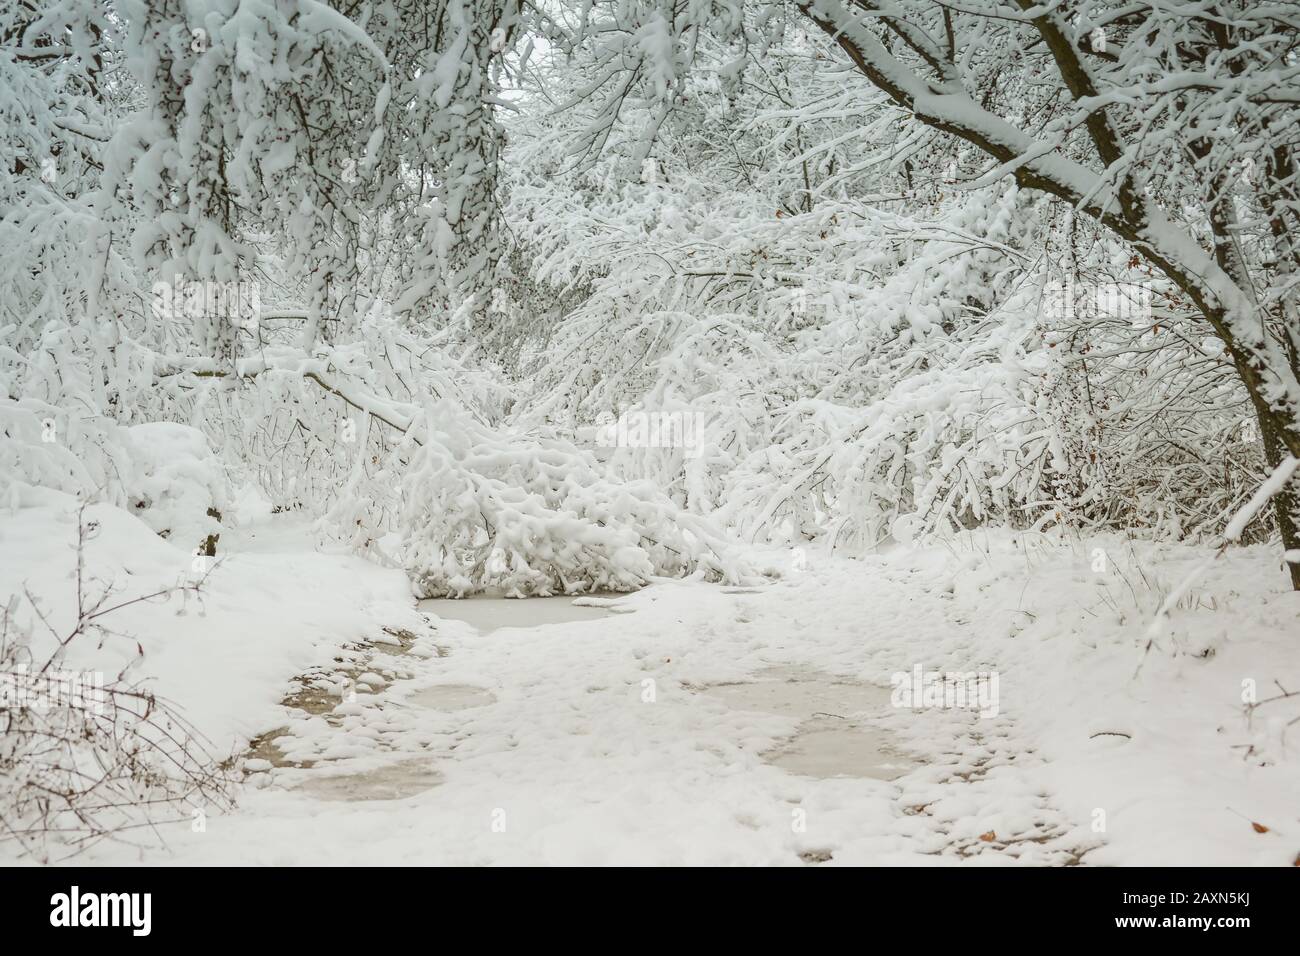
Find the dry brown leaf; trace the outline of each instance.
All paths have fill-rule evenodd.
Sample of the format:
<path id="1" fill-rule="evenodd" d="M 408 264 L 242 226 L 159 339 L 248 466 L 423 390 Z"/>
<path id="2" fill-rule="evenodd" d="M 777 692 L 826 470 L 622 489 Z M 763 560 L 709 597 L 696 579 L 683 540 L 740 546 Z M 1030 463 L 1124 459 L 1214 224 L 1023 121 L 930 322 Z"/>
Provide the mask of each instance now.
<path id="1" fill-rule="evenodd" d="M 996 840 L 996 833 L 992 830 L 980 835 L 979 839 L 984 842 L 992 842 Z"/>
<path id="2" fill-rule="evenodd" d="M 1252 822 L 1251 825 L 1255 832 L 1261 834 L 1269 832 L 1269 828 L 1268 827 L 1256 822 Z"/>

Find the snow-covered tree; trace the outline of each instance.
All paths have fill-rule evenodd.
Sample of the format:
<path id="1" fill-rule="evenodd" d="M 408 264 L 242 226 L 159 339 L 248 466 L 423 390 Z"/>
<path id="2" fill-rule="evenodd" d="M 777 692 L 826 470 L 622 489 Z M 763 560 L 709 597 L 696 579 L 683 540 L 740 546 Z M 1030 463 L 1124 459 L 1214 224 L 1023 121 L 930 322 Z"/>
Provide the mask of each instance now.
<path id="1" fill-rule="evenodd" d="M 1222 345 L 1254 408 L 1267 462 L 1276 467 L 1287 454 L 1300 456 L 1300 317 L 1296 305 L 1298 186 L 1293 154 L 1296 118 L 1297 38 L 1295 11 L 1285 4 L 1206 0 L 1173 6 L 1141 3 L 1120 7 L 1092 0 L 954 6 L 929 0 L 813 0 L 799 8 L 831 38 L 865 76 L 917 121 L 973 145 L 988 161 L 984 177 L 1008 176 L 1023 187 L 1053 195 L 1122 239 L 1184 294 L 1200 319 Z M 1300 494 L 1293 486 L 1276 496 L 1277 520 L 1286 549 L 1300 547 Z M 1027 91 L 1033 88 L 1036 110 L 1027 116 Z M 1292 583 L 1300 590 L 1300 567 L 1291 564 Z"/>
<path id="2" fill-rule="evenodd" d="M 975 433 L 963 435 L 958 388 L 941 407 L 959 417 L 918 431 L 896 419 L 880 435 L 912 451 L 916 434 L 942 435 L 929 454 L 887 472 L 911 490 L 892 511 L 946 514 L 959 523 L 1027 509 L 1050 520 L 1116 523 L 1182 534 L 1219 528 L 1259 475 L 1251 448 L 1255 437 L 1270 468 L 1297 450 L 1296 175 L 1291 157 L 1296 111 L 1295 22 L 1285 5 L 1205 2 L 1172 7 L 1081 2 L 949 5 L 928 0 L 791 4 L 593 4 L 556 19 L 572 31 L 563 59 L 537 72 L 549 104 L 573 114 L 561 138 L 572 144 L 540 169 L 586 171 L 553 196 L 542 182 L 511 189 L 543 272 L 562 284 L 580 273 L 597 282 L 574 333 L 605 356 L 584 365 L 548 363 L 568 375 L 555 400 L 572 405 L 580 381 L 607 399 L 613 381 L 632 402 L 655 389 L 656 370 L 610 374 L 633 356 L 652 363 L 674 345 L 705 313 L 751 322 L 790 288 L 820 304 L 791 311 L 819 337 L 833 325 L 856 352 L 813 352 L 880 369 L 882 322 L 836 323 L 820 305 L 833 293 L 818 272 L 834 261 L 860 282 L 858 296 L 904 314 L 912 328 L 896 345 L 902 368 L 946 379 L 996 363 L 1015 400 L 985 392 L 968 410 Z M 733 187 L 752 220 L 719 229 L 736 252 L 751 240 L 751 255 L 699 268 L 716 208 L 692 220 L 702 198 Z M 671 159 L 661 191 L 632 183 L 612 192 L 658 150 Z M 1297 547 L 1297 496 L 1291 488 L 1276 498 L 1277 525 L 1286 549 Z M 801 215 L 812 215 L 825 246 L 772 257 L 772 243 L 805 234 Z M 997 469 L 963 476 L 977 445 L 997 460 L 996 443 L 1021 450 Z M 827 486 L 816 467 L 784 488 L 787 502 Z M 877 415 L 884 395 L 878 380 L 845 392 Z M 869 509 L 893 496 L 870 480 L 850 495 Z M 880 228 L 891 198 L 906 202 L 906 228 Z M 983 213 L 1011 183 L 1022 193 L 998 219 Z M 872 236 L 844 230 L 867 205 L 877 215 Z M 954 260 L 970 271 L 966 289 L 944 289 Z M 1012 490 L 1028 473 L 1034 480 L 993 510 L 992 490 Z M 594 191 L 608 200 L 598 219 L 584 212 Z M 761 333 L 743 340 L 781 349 L 781 337 Z M 1034 193 L 1063 203 L 1059 212 L 1032 202 Z M 616 320 L 607 337 L 596 332 L 600 315 Z M 776 220 L 761 226 L 760 195 Z M 892 274 L 871 256 L 896 257 Z M 1024 408 L 999 424 L 996 409 Z M 944 234 L 965 249 L 942 252 Z M 971 333 L 971 349 L 949 350 Z M 724 284 L 729 308 L 715 305 Z M 917 413 L 930 406 L 911 392 Z"/>

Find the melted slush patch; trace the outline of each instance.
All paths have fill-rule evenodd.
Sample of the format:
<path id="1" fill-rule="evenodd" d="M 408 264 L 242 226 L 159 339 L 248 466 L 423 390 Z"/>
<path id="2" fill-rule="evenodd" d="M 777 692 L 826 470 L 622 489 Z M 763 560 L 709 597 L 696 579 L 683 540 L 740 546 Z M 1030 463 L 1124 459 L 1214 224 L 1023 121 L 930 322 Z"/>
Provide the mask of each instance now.
<path id="1" fill-rule="evenodd" d="M 355 774 L 323 776 L 315 772 L 295 789 L 321 800 L 346 802 L 392 800 L 402 799 L 425 791 L 442 783 L 442 777 L 431 765 L 429 759 L 415 759 Z"/>
<path id="2" fill-rule="evenodd" d="M 418 690 L 405 699 L 407 703 L 425 708 L 448 711 L 462 710 L 486 705 L 495 702 L 495 696 L 484 688 L 462 684 L 438 684 Z"/>
<path id="3" fill-rule="evenodd" d="M 854 777 L 891 780 L 903 775 L 915 766 L 891 746 L 891 737 L 885 730 L 864 726 L 854 719 L 886 712 L 890 706 L 890 691 L 886 688 L 828 677 L 811 671 L 782 668 L 761 672 L 766 679 L 750 682 L 712 685 L 704 693 L 721 700 L 734 709 L 770 713 L 801 720 L 794 736 L 776 748 L 761 755 L 767 763 L 791 773 L 819 778 Z"/>

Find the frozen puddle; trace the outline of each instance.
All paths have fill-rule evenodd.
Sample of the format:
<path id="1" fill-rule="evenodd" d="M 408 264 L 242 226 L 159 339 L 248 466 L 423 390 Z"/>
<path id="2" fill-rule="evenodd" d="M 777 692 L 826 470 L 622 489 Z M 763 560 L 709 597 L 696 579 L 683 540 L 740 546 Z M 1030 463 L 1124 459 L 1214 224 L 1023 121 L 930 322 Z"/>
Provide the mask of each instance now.
<path id="1" fill-rule="evenodd" d="M 428 790 L 442 782 L 442 776 L 432 768 L 430 758 L 404 761 L 368 771 L 352 774 L 324 776 L 313 770 L 306 781 L 293 789 L 321 800 L 354 802 L 403 799 Z"/>
<path id="2" fill-rule="evenodd" d="M 762 676 L 773 678 L 753 682 L 720 684 L 709 687 L 706 693 L 722 700 L 734 709 L 752 710 L 805 719 L 821 716 L 844 718 L 864 711 L 879 713 L 890 706 L 890 690 L 869 685 L 837 681 L 821 676 L 786 676 L 786 672 L 764 672 Z"/>
<path id="3" fill-rule="evenodd" d="M 809 725 L 803 725 L 792 739 L 777 749 L 762 755 L 766 762 L 790 773 L 818 778 L 853 777 L 893 780 L 908 772 L 914 765 L 889 749 L 889 737 L 882 732 L 860 727 L 821 727 L 815 730 Z"/>
<path id="4" fill-rule="evenodd" d="M 616 612 L 606 607 L 576 604 L 574 595 L 517 599 L 486 595 L 473 595 L 462 599 L 427 599 L 419 602 L 420 609 L 444 619 L 461 621 L 469 624 L 481 633 L 488 633 L 504 628 L 526 628 L 550 624 L 576 622 L 605 618 Z"/>
<path id="5" fill-rule="evenodd" d="M 484 688 L 461 684 L 440 684 L 417 690 L 406 698 L 406 702 L 417 706 L 444 711 L 457 711 L 486 705 L 495 702 L 495 696 Z"/>
<path id="6" fill-rule="evenodd" d="M 705 692 L 734 709 L 765 712 L 801 720 L 794 736 L 778 747 L 762 755 L 766 762 L 790 773 L 818 778 L 855 777 L 892 780 L 908 772 L 915 765 L 892 747 L 889 733 L 862 725 L 853 718 L 879 714 L 890 709 L 890 691 L 882 687 L 840 680 L 798 669 L 772 669 L 760 675 L 769 678 L 751 682 L 719 684 L 708 687 Z"/>

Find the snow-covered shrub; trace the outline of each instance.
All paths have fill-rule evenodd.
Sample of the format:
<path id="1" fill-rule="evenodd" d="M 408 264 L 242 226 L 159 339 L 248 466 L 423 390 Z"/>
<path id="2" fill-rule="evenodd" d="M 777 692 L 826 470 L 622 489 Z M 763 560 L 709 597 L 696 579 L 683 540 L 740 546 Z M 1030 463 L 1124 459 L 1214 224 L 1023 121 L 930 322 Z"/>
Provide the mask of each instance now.
<path id="1" fill-rule="evenodd" d="M 183 548 L 197 548 L 211 535 L 219 533 L 221 513 L 227 508 L 228 489 L 222 469 L 201 431 L 193 427 L 170 422 L 153 422 L 134 425 L 127 430 L 133 461 L 133 476 L 127 490 L 132 511 L 157 533 Z"/>
<path id="2" fill-rule="evenodd" d="M 43 499 L 31 489 L 48 489 L 73 495 L 86 502 L 107 502 L 132 511 L 157 533 L 188 549 L 199 548 L 210 535 L 219 533 L 221 515 L 229 494 L 224 472 L 199 430 L 166 421 L 122 427 L 104 415 L 71 420 L 65 432 L 60 408 L 30 400 L 0 400 L 0 507 L 17 508 Z"/>
<path id="3" fill-rule="evenodd" d="M 108 412 L 109 403 L 100 351 L 93 332 L 63 323 L 51 323 L 35 330 L 36 338 L 30 342 L 12 325 L 0 330 L 0 456 L 0 503 L 9 508 L 20 505 L 26 488 L 43 487 L 124 506 L 134 470 L 126 432 Z"/>
<path id="4" fill-rule="evenodd" d="M 27 489 L 44 488 L 71 494 L 86 502 L 104 502 L 131 510 L 155 531 L 186 549 L 196 548 L 219 529 L 218 519 L 227 499 L 226 475 L 200 431 L 184 424 L 147 420 L 167 408 L 164 398 L 150 387 L 154 381 L 153 354 L 123 342 L 110 349 L 94 329 L 50 321 L 25 351 L 14 327 L 4 330 L 14 338 L 0 344 L 0 382 L 8 396 L 0 397 L 0 505 L 19 508 L 29 497 Z"/>
<path id="5" fill-rule="evenodd" d="M 125 501 L 125 489 L 120 475 L 130 472 L 131 465 L 120 440 L 120 431 L 110 420 L 78 421 L 70 432 L 60 432 L 61 409 L 28 399 L 18 401 L 0 398 L 0 507 L 13 508 L 23 505 L 27 489 L 43 488 L 90 497 L 102 494 L 109 500 Z"/>
<path id="6" fill-rule="evenodd" d="M 500 588 L 511 596 L 633 590 L 646 584 L 652 575 L 678 576 L 698 571 L 711 578 L 739 579 L 740 567 L 729 555 L 730 546 L 701 518 L 682 511 L 651 482 L 613 480 L 596 469 L 591 458 L 565 440 L 491 430 L 470 420 L 463 411 L 443 403 L 429 407 L 411 431 L 421 442 L 411 454 L 403 490 L 404 564 L 411 571 L 417 592 L 424 596 L 460 595 L 485 588 Z"/>

